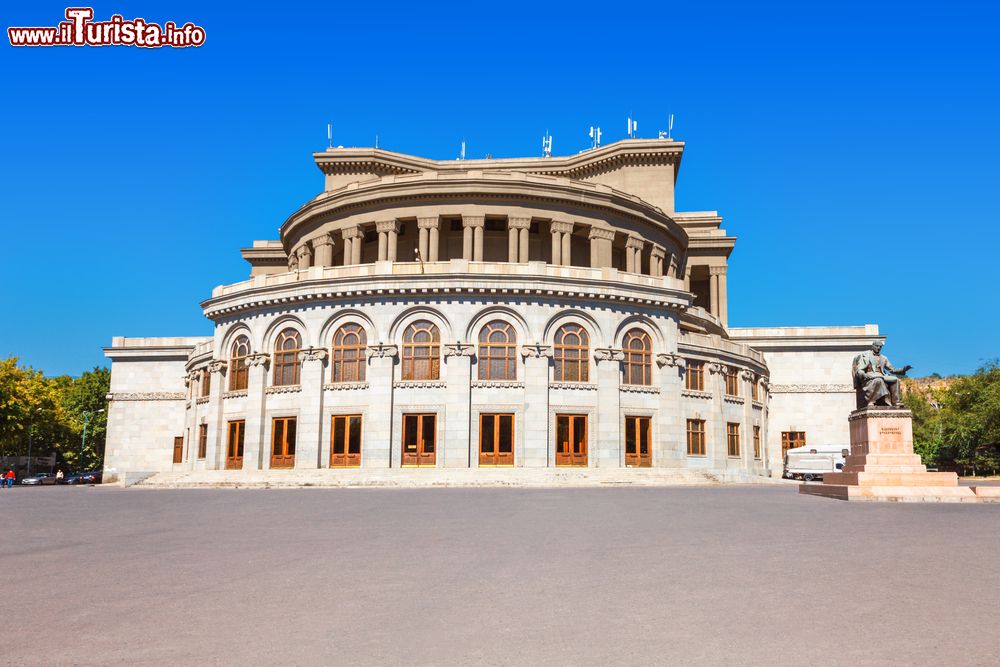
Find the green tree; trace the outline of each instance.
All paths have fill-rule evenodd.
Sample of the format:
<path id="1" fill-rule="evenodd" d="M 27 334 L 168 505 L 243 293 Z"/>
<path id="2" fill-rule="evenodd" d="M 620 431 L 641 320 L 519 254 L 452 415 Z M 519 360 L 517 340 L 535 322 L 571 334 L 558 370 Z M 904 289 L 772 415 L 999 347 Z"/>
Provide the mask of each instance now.
<path id="1" fill-rule="evenodd" d="M 922 461 L 925 465 L 936 467 L 941 463 L 939 457 L 942 441 L 942 432 L 940 410 L 940 405 L 932 392 L 923 392 L 914 382 L 904 382 L 904 392 L 903 399 L 906 406 L 913 414 L 913 439 L 915 452 L 921 456 Z"/>
<path id="2" fill-rule="evenodd" d="M 1000 367 L 995 360 L 981 367 L 974 375 L 957 378 L 941 396 L 942 454 L 950 459 L 965 472 L 995 471 L 998 466 L 998 455 L 997 450 L 1000 445 Z"/>

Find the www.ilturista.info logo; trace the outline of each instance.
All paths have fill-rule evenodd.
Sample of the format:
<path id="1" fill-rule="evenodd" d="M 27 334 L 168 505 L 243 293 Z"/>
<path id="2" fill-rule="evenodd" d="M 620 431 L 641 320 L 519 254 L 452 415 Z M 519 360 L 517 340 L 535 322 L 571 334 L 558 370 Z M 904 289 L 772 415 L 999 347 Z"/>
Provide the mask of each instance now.
<path id="1" fill-rule="evenodd" d="M 10 44 L 15 47 L 90 46 L 135 46 L 145 48 L 171 47 L 180 48 L 201 46 L 206 41 L 205 29 L 190 22 L 178 27 L 175 22 L 169 21 L 162 25 L 149 22 L 142 18 L 127 20 L 118 14 L 112 15 L 108 21 L 93 21 L 94 11 L 92 7 L 70 7 L 65 10 L 66 21 L 61 21 L 56 27 L 11 27 L 7 29 Z"/>

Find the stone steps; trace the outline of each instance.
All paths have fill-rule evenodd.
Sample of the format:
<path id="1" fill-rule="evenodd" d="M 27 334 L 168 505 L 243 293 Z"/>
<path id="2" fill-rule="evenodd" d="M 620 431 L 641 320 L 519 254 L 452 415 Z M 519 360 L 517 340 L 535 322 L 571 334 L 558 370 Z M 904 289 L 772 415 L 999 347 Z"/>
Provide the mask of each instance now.
<path id="1" fill-rule="evenodd" d="M 792 484 L 788 482 L 738 472 L 659 469 L 524 469 L 396 469 L 325 469 L 303 470 L 229 471 L 222 470 L 161 472 L 142 480 L 136 486 L 146 488 L 347 488 L 374 487 L 420 488 L 443 487 L 567 487 L 632 486 L 679 486 L 729 484 Z"/>

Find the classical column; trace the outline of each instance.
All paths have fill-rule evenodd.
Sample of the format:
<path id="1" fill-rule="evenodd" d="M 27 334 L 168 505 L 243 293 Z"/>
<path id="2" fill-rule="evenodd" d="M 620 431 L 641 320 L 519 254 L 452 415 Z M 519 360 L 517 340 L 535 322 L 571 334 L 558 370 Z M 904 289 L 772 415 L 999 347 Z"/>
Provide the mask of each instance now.
<path id="1" fill-rule="evenodd" d="M 378 228 L 381 223 L 377 223 L 378 243 L 378 248 L 377 257 L 378 261 L 386 261 L 388 254 L 388 232 Z"/>
<path id="2" fill-rule="evenodd" d="M 523 424 L 521 428 L 523 440 L 520 459 L 515 448 L 515 465 L 527 467 L 546 467 L 554 464 L 554 449 L 550 456 L 548 432 L 549 426 L 549 360 L 552 355 L 551 347 L 537 344 L 531 345 L 523 345 L 521 350 L 524 366 L 524 405 Z"/>
<path id="3" fill-rule="evenodd" d="M 397 243 L 399 228 L 399 224 L 395 219 L 376 222 L 376 229 L 379 234 L 379 259 L 393 262 L 397 261 Z M 386 251 L 384 257 L 382 252 L 383 244 L 383 235 L 386 240 L 385 247 Z"/>
<path id="4" fill-rule="evenodd" d="M 650 260 L 650 274 L 654 277 L 663 277 L 663 270 L 665 253 L 665 249 L 661 246 L 654 244 L 651 249 Z"/>
<path id="5" fill-rule="evenodd" d="M 469 260 L 478 261 L 482 261 L 483 251 L 483 229 L 485 222 L 485 216 L 481 215 L 463 215 L 463 258 Z"/>
<path id="6" fill-rule="evenodd" d="M 247 359 L 248 373 L 248 384 L 246 401 L 243 470 L 265 469 L 269 466 L 268 445 L 265 439 L 266 398 L 265 390 L 270 359 L 268 354 L 253 354 Z"/>
<path id="7" fill-rule="evenodd" d="M 312 258 L 313 254 L 311 245 L 307 242 L 300 246 L 297 252 L 298 258 L 298 266 L 299 270 L 304 270 L 309 268 L 312 264 Z"/>
<path id="8" fill-rule="evenodd" d="M 297 422 L 295 468 L 313 469 L 324 467 L 320 459 L 322 426 L 324 361 L 328 355 L 327 350 L 323 348 L 311 348 L 300 351 L 298 356 L 301 364 L 299 408 Z"/>
<path id="9" fill-rule="evenodd" d="M 569 231 L 565 231 L 562 236 L 562 261 L 564 265 L 569 266 L 572 264 L 571 257 L 572 226 L 571 226 Z"/>
<path id="10" fill-rule="evenodd" d="M 598 393 L 597 400 L 598 409 L 597 422 L 596 454 L 594 462 L 595 467 L 622 467 L 622 440 L 620 406 L 620 391 L 621 363 L 624 359 L 624 353 L 621 349 L 597 348 L 595 352 L 597 389 Z"/>
<path id="11" fill-rule="evenodd" d="M 553 220 L 550 224 L 550 229 L 552 233 L 553 251 L 552 263 L 560 265 L 569 265 L 571 257 L 570 254 L 570 240 L 573 229 L 573 222 L 557 221 Z"/>
<path id="12" fill-rule="evenodd" d="M 509 261 L 524 263 L 528 262 L 528 237 L 531 221 L 531 217 L 508 217 L 509 243 Z"/>
<path id="13" fill-rule="evenodd" d="M 718 267 L 709 267 L 710 280 L 709 278 L 710 288 L 710 313 L 719 317 L 719 293 L 718 288 L 719 286 L 718 275 L 715 270 Z"/>
<path id="14" fill-rule="evenodd" d="M 418 217 L 417 221 L 419 233 L 419 241 L 418 245 L 420 257 L 424 261 L 434 262 L 437 261 L 438 251 L 438 228 L 439 222 L 437 216 L 429 217 Z"/>
<path id="15" fill-rule="evenodd" d="M 314 251 L 314 265 L 324 267 L 333 266 L 332 258 L 333 254 L 334 238 L 329 234 L 325 234 L 312 240 Z"/>
<path id="16" fill-rule="evenodd" d="M 342 230 L 342 237 L 344 241 L 343 260 L 343 265 L 355 264 L 360 263 L 361 237 L 361 232 L 359 226 L 354 226 Z"/>
<path id="17" fill-rule="evenodd" d="M 471 464 L 471 359 L 475 349 L 473 344 L 460 343 L 444 344 L 444 350 L 447 405 L 444 428 L 443 466 L 450 468 L 468 468 Z"/>
<path id="18" fill-rule="evenodd" d="M 653 449 L 653 464 L 658 467 L 678 467 L 686 459 L 687 451 L 685 418 L 681 408 L 682 402 L 681 392 L 684 386 L 684 376 L 686 369 L 686 361 L 676 353 L 662 353 L 656 355 L 661 392 L 660 397 L 660 407 L 657 424 L 659 432 L 654 432 Z"/>
<path id="19" fill-rule="evenodd" d="M 206 448 L 206 469 L 220 469 L 224 467 L 224 456 L 219 454 L 224 450 L 225 426 L 223 422 L 223 394 L 225 390 L 225 379 L 228 366 L 227 361 L 213 360 L 208 367 L 211 374 L 210 396 L 207 413 L 208 434 Z"/>
<path id="20" fill-rule="evenodd" d="M 691 292 L 691 277 L 692 267 L 690 264 L 686 264 L 685 268 L 684 277 L 684 288 L 686 292 Z"/>
<path id="21" fill-rule="evenodd" d="M 728 365 L 717 363 L 707 363 L 706 367 L 709 373 L 706 389 L 712 392 L 712 411 L 707 420 L 707 455 L 717 469 L 725 469 L 728 464 L 726 420 L 724 413 L 725 377 L 728 369 Z"/>
<path id="22" fill-rule="evenodd" d="M 713 313 L 717 315 L 724 327 L 728 325 L 727 288 L 727 266 L 712 266 L 710 269 L 711 285 L 713 301 Z"/>
<path id="23" fill-rule="evenodd" d="M 645 241 L 635 236 L 630 236 L 626 243 L 626 256 L 627 272 L 642 273 L 642 251 L 645 245 Z"/>
<path id="24" fill-rule="evenodd" d="M 393 422 L 393 369 L 398 350 L 396 346 L 379 343 L 369 346 L 367 350 L 368 364 L 366 379 L 369 386 L 369 398 L 362 428 L 362 465 L 366 468 L 386 468 L 391 466 L 398 467 L 400 461 L 391 462 L 391 449 Z"/>
<path id="25" fill-rule="evenodd" d="M 594 227 L 591 227 L 589 234 L 591 253 L 591 267 L 597 268 L 612 267 L 612 247 L 615 234 L 614 230 Z"/>

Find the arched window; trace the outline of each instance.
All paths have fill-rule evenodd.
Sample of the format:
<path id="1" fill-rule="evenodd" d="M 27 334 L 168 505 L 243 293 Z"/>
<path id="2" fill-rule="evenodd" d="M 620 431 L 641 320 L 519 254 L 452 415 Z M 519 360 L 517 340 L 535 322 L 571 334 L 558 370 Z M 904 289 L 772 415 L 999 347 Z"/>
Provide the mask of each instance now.
<path id="1" fill-rule="evenodd" d="M 250 345 L 249 338 L 245 335 L 241 335 L 234 341 L 231 351 L 229 366 L 229 391 L 246 390 L 248 386 L 248 372 L 247 359 L 250 353 Z"/>
<path id="2" fill-rule="evenodd" d="M 558 329 L 555 335 L 554 357 L 555 369 L 555 382 L 587 382 L 589 378 L 589 336 L 584 328 L 577 324 L 565 324 Z"/>
<path id="3" fill-rule="evenodd" d="M 281 331 L 276 340 L 274 351 L 273 365 L 274 369 L 273 382 L 275 386 L 299 384 L 300 378 L 300 363 L 298 354 L 301 349 L 301 337 L 295 329 L 288 328 Z"/>
<path id="4" fill-rule="evenodd" d="M 336 331 L 333 338 L 332 359 L 332 382 L 336 383 L 345 382 L 365 382 L 366 374 L 365 352 L 367 342 L 365 330 L 358 324 L 350 323 L 342 326 Z"/>
<path id="5" fill-rule="evenodd" d="M 623 344 L 624 360 L 624 384 L 633 385 L 651 385 L 651 342 L 648 333 L 639 329 L 632 329 L 626 333 Z"/>
<path id="6" fill-rule="evenodd" d="M 478 376 L 480 380 L 516 380 L 516 334 L 511 324 L 498 320 L 493 320 L 482 327 L 479 337 L 478 364 Z"/>
<path id="7" fill-rule="evenodd" d="M 439 379 L 440 363 L 440 336 L 438 327 L 430 321 L 420 320 L 409 325 L 404 332 L 402 350 L 402 377 L 403 381 L 434 380 Z"/>

